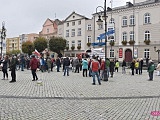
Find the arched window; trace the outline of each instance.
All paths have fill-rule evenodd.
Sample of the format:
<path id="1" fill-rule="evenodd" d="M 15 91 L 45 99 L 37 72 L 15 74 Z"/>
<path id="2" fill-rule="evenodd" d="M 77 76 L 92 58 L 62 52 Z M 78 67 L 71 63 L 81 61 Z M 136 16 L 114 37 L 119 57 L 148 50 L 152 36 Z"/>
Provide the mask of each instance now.
<path id="1" fill-rule="evenodd" d="M 122 21 L 122 26 L 127 26 L 127 17 L 125 16 L 123 16 Z"/>
<path id="2" fill-rule="evenodd" d="M 123 32 L 122 36 L 122 40 L 125 41 L 127 41 L 127 33 L 125 32 Z"/>
<path id="3" fill-rule="evenodd" d="M 144 18 L 144 24 L 149 24 L 150 22 L 150 14 L 149 13 L 145 13 Z"/>
<path id="4" fill-rule="evenodd" d="M 110 23 L 114 23 L 114 18 L 111 18 L 109 22 Z"/>
<path id="5" fill-rule="evenodd" d="M 130 25 L 135 25 L 135 19 L 134 15 L 131 15 L 130 18 Z"/>
<path id="6" fill-rule="evenodd" d="M 131 31 L 130 34 L 130 40 L 134 40 L 134 31 Z"/>
<path id="7" fill-rule="evenodd" d="M 145 37 L 144 35 L 145 39 L 146 40 L 150 40 L 150 32 L 149 31 L 145 31 Z"/>

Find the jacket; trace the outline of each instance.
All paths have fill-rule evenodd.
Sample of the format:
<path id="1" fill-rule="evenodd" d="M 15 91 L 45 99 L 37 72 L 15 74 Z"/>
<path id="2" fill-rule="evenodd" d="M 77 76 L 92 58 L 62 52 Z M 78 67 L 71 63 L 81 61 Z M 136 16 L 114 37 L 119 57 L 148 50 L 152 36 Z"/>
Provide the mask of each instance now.
<path id="1" fill-rule="evenodd" d="M 82 69 L 88 69 L 88 61 L 87 60 L 83 60 L 82 63 Z"/>
<path id="2" fill-rule="evenodd" d="M 90 67 L 93 72 L 98 72 L 99 68 L 100 70 L 100 65 L 98 61 L 93 59 L 93 61 L 91 63 Z"/>
<path id="3" fill-rule="evenodd" d="M 30 62 L 30 64 L 31 70 L 35 70 L 39 67 L 39 63 L 37 59 L 36 58 L 32 58 Z"/>

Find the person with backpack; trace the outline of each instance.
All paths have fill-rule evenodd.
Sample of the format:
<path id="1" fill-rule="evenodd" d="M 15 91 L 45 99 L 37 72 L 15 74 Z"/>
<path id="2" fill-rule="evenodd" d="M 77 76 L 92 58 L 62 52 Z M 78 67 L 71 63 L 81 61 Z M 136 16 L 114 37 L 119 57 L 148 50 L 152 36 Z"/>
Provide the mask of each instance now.
<path id="1" fill-rule="evenodd" d="M 153 81 L 153 75 L 155 68 L 155 66 L 152 60 L 149 60 L 148 69 L 149 77 L 149 81 Z"/>

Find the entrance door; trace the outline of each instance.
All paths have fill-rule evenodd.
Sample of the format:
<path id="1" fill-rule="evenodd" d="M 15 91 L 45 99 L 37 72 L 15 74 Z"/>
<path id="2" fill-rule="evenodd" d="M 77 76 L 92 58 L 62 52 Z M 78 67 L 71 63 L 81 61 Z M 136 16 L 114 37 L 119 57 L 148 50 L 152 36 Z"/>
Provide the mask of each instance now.
<path id="1" fill-rule="evenodd" d="M 128 48 L 125 52 L 125 61 L 127 62 L 131 62 L 132 60 L 132 51 L 129 49 Z"/>

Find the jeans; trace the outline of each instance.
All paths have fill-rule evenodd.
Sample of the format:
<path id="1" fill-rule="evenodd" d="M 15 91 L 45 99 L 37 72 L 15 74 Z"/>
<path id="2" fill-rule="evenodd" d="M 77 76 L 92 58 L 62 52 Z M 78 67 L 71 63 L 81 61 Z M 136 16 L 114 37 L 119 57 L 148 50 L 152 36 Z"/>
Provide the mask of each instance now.
<path id="1" fill-rule="evenodd" d="M 109 69 L 109 67 L 105 68 L 107 69 L 107 77 L 109 78 L 110 67 Z"/>
<path id="2" fill-rule="evenodd" d="M 69 76 L 69 66 L 65 66 L 64 69 L 64 77 L 66 73 L 67 71 L 67 76 Z"/>
<path id="3" fill-rule="evenodd" d="M 149 80 L 153 80 L 153 71 L 151 72 L 149 72 Z"/>
<path id="4" fill-rule="evenodd" d="M 100 80 L 99 73 L 98 71 L 92 71 L 93 82 L 95 85 L 95 75 L 97 77 L 99 85 L 100 84 L 101 84 Z"/>
<path id="5" fill-rule="evenodd" d="M 125 66 L 123 66 L 122 69 L 122 74 L 126 74 Z"/>

